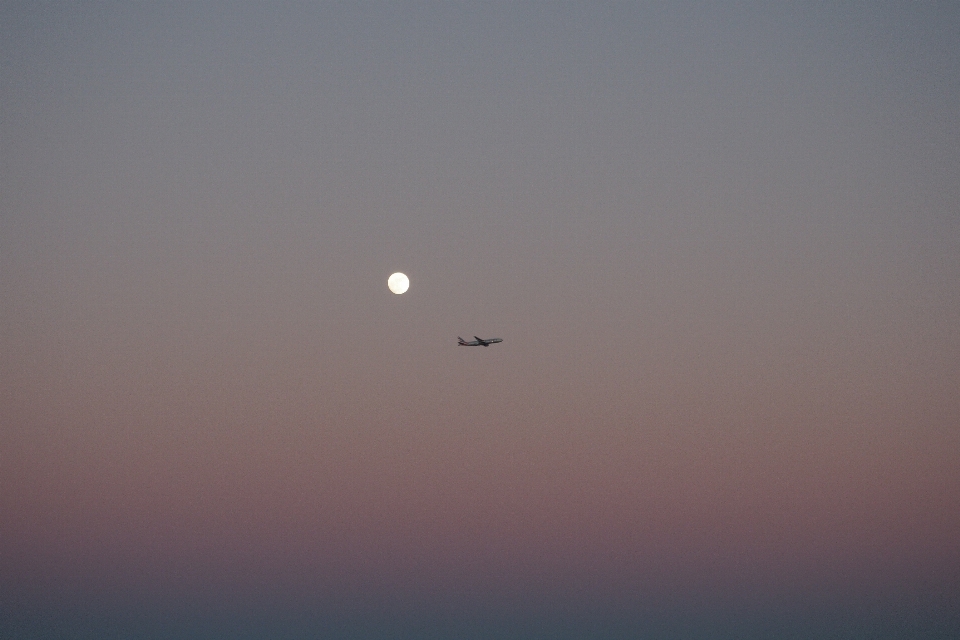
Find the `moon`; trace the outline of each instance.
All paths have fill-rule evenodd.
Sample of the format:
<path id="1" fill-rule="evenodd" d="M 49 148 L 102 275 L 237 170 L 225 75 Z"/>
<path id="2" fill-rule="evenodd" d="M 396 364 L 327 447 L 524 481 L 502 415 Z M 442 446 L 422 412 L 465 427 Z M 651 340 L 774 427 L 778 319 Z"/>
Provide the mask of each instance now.
<path id="1" fill-rule="evenodd" d="M 387 281 L 388 287 L 394 294 L 402 294 L 408 290 L 409 286 L 409 279 L 405 274 L 398 272 L 390 275 Z"/>

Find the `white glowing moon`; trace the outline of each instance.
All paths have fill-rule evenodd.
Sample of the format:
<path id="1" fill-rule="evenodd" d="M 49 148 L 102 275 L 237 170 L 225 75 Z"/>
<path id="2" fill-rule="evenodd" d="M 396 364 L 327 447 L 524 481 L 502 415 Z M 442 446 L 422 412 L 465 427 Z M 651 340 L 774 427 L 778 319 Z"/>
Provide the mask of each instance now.
<path id="1" fill-rule="evenodd" d="M 402 294 L 408 290 L 409 286 L 409 279 L 405 274 L 398 272 L 392 274 L 388 279 L 388 287 L 394 294 Z"/>

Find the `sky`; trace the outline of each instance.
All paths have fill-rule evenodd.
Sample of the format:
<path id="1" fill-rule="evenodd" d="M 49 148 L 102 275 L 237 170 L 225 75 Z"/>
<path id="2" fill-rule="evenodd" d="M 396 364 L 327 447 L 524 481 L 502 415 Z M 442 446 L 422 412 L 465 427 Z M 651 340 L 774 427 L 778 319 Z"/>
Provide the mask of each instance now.
<path id="1" fill-rule="evenodd" d="M 956 637 L 960 630 L 960 7 L 949 2 L 377 3 L 7 3 L 0 4 L 0 630 L 8 638 L 655 638 Z M 395 270 L 410 276 L 410 291 L 395 296 L 385 284 Z M 491 347 L 459 348 L 456 337 L 503 337 Z"/>

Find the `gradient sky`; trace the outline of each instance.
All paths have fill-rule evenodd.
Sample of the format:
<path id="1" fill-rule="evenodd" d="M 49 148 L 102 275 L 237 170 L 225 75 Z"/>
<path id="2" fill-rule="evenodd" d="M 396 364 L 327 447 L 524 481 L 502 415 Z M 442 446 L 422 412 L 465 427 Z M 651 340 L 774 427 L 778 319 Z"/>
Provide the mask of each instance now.
<path id="1" fill-rule="evenodd" d="M 0 5 L 0 630 L 4 637 L 554 638 L 955 637 L 960 628 L 960 5 L 951 2 L 639 3 L 8 3 Z M 410 291 L 397 297 L 385 285 L 394 270 L 410 275 Z M 491 348 L 459 349 L 456 337 L 503 337 Z"/>

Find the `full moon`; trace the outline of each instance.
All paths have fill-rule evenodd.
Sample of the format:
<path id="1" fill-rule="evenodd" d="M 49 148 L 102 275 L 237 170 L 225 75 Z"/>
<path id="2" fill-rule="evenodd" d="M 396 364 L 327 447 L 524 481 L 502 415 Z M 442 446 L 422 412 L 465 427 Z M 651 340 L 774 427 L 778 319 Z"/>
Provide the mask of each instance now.
<path id="1" fill-rule="evenodd" d="M 388 287 L 394 294 L 402 294 L 408 290 L 409 286 L 409 279 L 405 274 L 398 272 L 392 274 L 388 279 Z"/>

